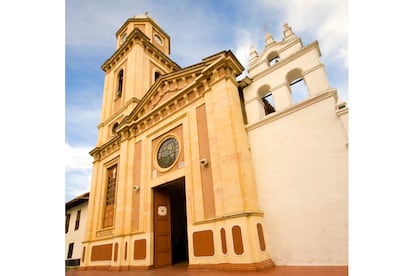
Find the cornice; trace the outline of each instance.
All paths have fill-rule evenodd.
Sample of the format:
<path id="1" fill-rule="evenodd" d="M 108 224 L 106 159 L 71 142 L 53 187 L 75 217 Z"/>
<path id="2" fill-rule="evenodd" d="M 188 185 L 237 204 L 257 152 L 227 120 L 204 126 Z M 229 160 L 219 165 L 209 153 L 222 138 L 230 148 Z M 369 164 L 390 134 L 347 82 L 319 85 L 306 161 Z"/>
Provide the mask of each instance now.
<path id="1" fill-rule="evenodd" d="M 301 50 L 285 58 L 280 60 L 280 61 L 266 69 L 261 72 L 257 74 L 252 76 L 253 79 L 259 79 L 265 76 L 271 72 L 278 69 L 283 66 L 292 61 L 305 54 L 315 48 L 318 50 L 319 56 L 321 55 L 319 48 L 318 42 L 314 40 L 314 42 L 301 49 Z M 253 66 L 248 70 L 250 71 L 265 61 L 260 62 L 260 63 Z"/>
<path id="2" fill-rule="evenodd" d="M 133 110 L 121 121 L 117 130 L 117 134 L 110 140 L 104 144 L 93 149 L 90 153 L 97 161 L 112 153 L 119 150 L 121 142 L 132 137 L 144 132 L 160 121 L 172 115 L 202 97 L 206 92 L 210 90 L 212 85 L 221 79 L 230 79 L 237 87 L 236 74 L 241 74 L 242 66 L 230 51 L 225 51 L 210 57 L 203 62 L 197 64 L 186 68 L 180 71 L 167 74 L 158 79 Z M 164 102 L 160 103 L 161 97 L 167 93 L 175 93 Z M 177 82 L 184 79 L 185 81 L 183 87 L 178 88 Z M 187 79 L 191 79 L 191 83 L 187 83 Z"/>
<path id="3" fill-rule="evenodd" d="M 108 118 L 104 121 L 98 124 L 98 129 L 102 127 L 112 121 L 117 117 L 123 113 L 129 106 L 132 103 L 136 103 L 137 105 L 140 101 L 138 98 L 134 97 L 133 97 L 129 99 L 118 111 L 113 114 Z"/>
<path id="4" fill-rule="evenodd" d="M 231 50 L 224 50 L 222 51 L 205 58 L 203 58 L 203 62 L 211 62 L 215 60 L 220 56 L 222 56 L 226 57 L 227 60 L 231 60 L 230 59 L 234 62 L 235 67 L 238 67 L 238 70 L 240 70 L 240 73 L 244 71 L 244 68 L 237 58 Z"/>
<path id="5" fill-rule="evenodd" d="M 118 30 L 115 34 L 115 36 L 118 36 L 123 30 L 130 22 L 148 22 L 152 24 L 157 30 L 158 31 L 163 34 L 166 38 L 170 39 L 170 36 L 159 26 L 157 22 L 155 22 L 152 18 L 148 17 L 142 18 L 137 18 L 133 17 L 135 18 L 129 18 Z"/>
<path id="6" fill-rule="evenodd" d="M 131 113 L 122 120 L 118 128 L 120 130 L 126 125 L 132 121 L 135 116 L 135 119 L 138 115 L 142 116 L 145 112 L 149 110 L 147 107 L 149 102 L 154 102 L 151 100 L 157 92 L 164 94 L 170 92 L 170 84 L 175 82 L 175 83 L 179 80 L 184 80 L 184 86 L 181 90 L 188 88 L 187 78 L 191 78 L 195 79 L 201 72 L 202 68 L 202 64 L 198 64 L 198 67 L 188 67 L 185 72 L 181 71 L 169 73 L 170 74 L 163 75 L 155 82 L 145 94 L 139 103 L 131 112 Z M 165 92 L 162 88 L 167 87 Z M 177 90 L 171 90 L 174 91 L 179 91 Z"/>
<path id="7" fill-rule="evenodd" d="M 296 38 L 290 41 L 285 41 L 277 42 L 275 41 L 265 46 L 265 47 L 261 54 L 259 55 L 258 56 L 255 61 L 252 62 L 252 66 L 250 67 L 254 68 L 259 65 L 267 61 L 266 59 L 262 60 L 260 60 L 264 58 L 263 57 L 267 56 L 268 52 L 275 50 L 272 48 L 279 46 L 283 46 L 278 50 L 277 51 L 279 54 L 285 51 L 293 45 L 300 41 L 301 44 L 301 38 Z"/>
<path id="8" fill-rule="evenodd" d="M 291 114 L 296 112 L 313 104 L 321 101 L 330 97 L 334 97 L 336 103 L 337 99 L 337 89 L 329 89 L 315 96 L 309 98 L 297 104 L 291 106 L 279 112 L 272 113 L 264 117 L 258 121 L 247 125 L 245 127 L 247 131 L 251 131 L 273 121 L 277 120 Z"/>
<path id="9" fill-rule="evenodd" d="M 346 114 L 348 114 L 349 110 L 348 106 L 345 105 L 344 107 L 341 107 L 337 105 L 336 108 L 336 112 L 337 116 L 342 116 Z"/>
<path id="10" fill-rule="evenodd" d="M 235 218 L 246 217 L 263 217 L 264 213 L 261 211 L 245 211 L 241 212 L 229 214 L 224 215 L 219 217 L 215 217 L 203 220 L 193 222 L 194 225 L 199 225 L 211 223 L 221 221 L 227 220 Z"/>
<path id="11" fill-rule="evenodd" d="M 94 157 L 94 161 L 100 160 L 105 157 L 120 149 L 120 145 L 121 137 L 118 133 L 115 136 L 105 143 L 103 145 L 96 147 L 88 153 L 93 157 Z"/>
<path id="12" fill-rule="evenodd" d="M 89 199 L 89 192 L 87 192 L 65 203 L 65 209 L 66 211 L 83 203 L 88 201 Z"/>
<path id="13" fill-rule="evenodd" d="M 238 81 L 238 86 L 242 89 L 243 89 L 252 83 L 252 79 L 250 77 L 246 76 L 244 78 Z"/>
<path id="14" fill-rule="evenodd" d="M 210 64 L 200 63 L 195 66 L 188 67 L 186 70 L 172 73 L 167 77 L 167 75 L 162 78 L 154 84 L 130 114 L 126 116 L 119 126 L 117 132 L 121 134 L 122 140 L 127 139 L 132 136 L 135 136 L 145 131 L 153 125 L 200 98 L 205 92 L 209 91 L 212 85 L 220 79 L 224 78 L 229 79 L 234 79 L 234 83 L 237 87 L 236 77 L 236 73 L 240 74 L 242 69 L 241 65 L 230 51 L 225 52 L 221 52 L 215 56 L 216 60 L 208 58 Z M 188 77 L 192 79 L 192 82 L 185 85 L 180 89 L 171 90 L 170 92 L 175 94 L 158 106 L 156 99 L 169 91 L 162 90 L 165 85 L 169 88 L 171 83 L 175 83 L 179 80 Z"/>

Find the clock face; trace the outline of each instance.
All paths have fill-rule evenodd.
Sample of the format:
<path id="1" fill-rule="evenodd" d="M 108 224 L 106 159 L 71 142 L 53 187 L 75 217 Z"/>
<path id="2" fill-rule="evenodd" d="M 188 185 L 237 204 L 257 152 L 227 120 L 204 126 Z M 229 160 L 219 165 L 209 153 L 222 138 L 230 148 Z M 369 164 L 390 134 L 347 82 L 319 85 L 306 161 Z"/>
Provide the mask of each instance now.
<path id="1" fill-rule="evenodd" d="M 179 144 L 177 140 L 173 137 L 170 137 L 163 141 L 158 150 L 157 156 L 157 160 L 158 164 L 161 168 L 168 168 L 174 164 L 178 157 L 179 151 Z"/>

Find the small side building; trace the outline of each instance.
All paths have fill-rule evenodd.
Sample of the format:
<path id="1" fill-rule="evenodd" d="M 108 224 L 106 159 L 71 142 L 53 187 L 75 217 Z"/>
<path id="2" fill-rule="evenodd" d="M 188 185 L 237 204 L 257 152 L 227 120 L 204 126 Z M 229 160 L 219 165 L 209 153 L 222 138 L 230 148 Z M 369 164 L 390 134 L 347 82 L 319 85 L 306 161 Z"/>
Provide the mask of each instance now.
<path id="1" fill-rule="evenodd" d="M 65 254 L 66 258 L 65 263 L 66 268 L 77 267 L 80 265 L 80 261 L 82 252 L 82 242 L 84 235 L 86 223 L 88 203 L 89 199 L 89 191 L 69 201 L 65 205 L 65 214 L 66 218 L 65 227 Z"/>

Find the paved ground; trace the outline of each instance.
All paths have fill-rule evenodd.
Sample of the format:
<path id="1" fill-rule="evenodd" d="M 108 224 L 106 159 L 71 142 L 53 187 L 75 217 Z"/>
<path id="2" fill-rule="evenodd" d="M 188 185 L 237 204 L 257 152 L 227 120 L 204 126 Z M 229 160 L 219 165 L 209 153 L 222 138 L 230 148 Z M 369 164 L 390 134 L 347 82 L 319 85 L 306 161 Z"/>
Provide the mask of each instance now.
<path id="1" fill-rule="evenodd" d="M 222 276 L 233 276 L 242 274 L 247 276 L 250 275 L 259 275 L 266 276 L 264 275 L 285 276 L 348 276 L 348 267 L 275 267 L 266 270 L 254 272 L 238 272 L 202 269 L 187 269 L 187 266 L 183 265 L 178 265 L 170 267 L 146 270 L 122 271 L 90 270 L 80 271 L 72 270 L 66 272 L 66 276 L 205 276 L 209 275 Z"/>

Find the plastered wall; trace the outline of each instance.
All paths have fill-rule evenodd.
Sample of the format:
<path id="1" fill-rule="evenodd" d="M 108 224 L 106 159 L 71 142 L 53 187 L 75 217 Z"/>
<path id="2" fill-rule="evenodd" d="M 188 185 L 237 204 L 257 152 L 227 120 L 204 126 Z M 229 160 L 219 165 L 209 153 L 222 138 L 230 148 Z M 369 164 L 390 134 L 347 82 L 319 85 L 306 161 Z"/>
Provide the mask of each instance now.
<path id="1" fill-rule="evenodd" d="M 348 226 L 347 221 L 347 192 L 348 186 L 347 141 L 341 120 L 335 113 L 335 100 L 333 96 L 325 95 L 320 101 L 309 106 L 292 108 L 292 113 L 282 117 L 275 116 L 267 118 L 267 123 L 256 128 L 253 124 L 248 129 L 259 197 L 260 208 L 264 211 L 264 226 L 270 238 L 268 244 L 269 253 L 276 265 L 347 265 Z M 267 138 L 265 143 L 263 137 Z"/>

